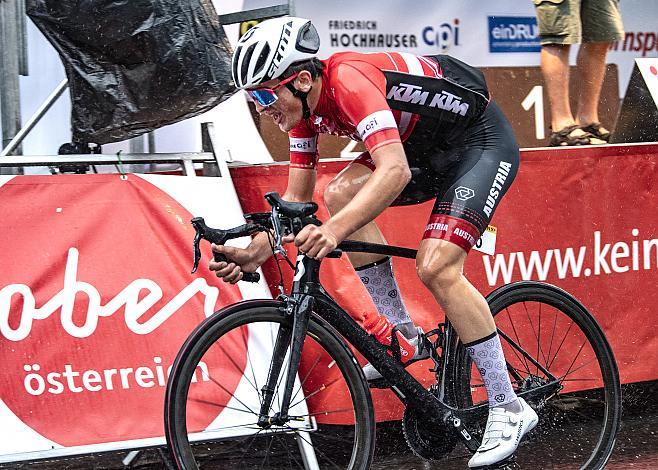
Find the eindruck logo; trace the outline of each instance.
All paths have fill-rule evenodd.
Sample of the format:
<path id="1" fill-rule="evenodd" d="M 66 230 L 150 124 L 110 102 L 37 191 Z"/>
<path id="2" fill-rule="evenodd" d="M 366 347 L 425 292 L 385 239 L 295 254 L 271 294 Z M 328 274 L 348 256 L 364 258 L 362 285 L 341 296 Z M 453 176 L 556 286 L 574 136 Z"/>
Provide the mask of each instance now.
<path id="1" fill-rule="evenodd" d="M 474 191 L 472 189 L 465 187 L 461 186 L 455 189 L 455 194 L 456 198 L 462 201 L 466 201 L 474 197 L 475 195 Z"/>
<path id="2" fill-rule="evenodd" d="M 430 95 L 430 91 L 424 91 L 421 86 L 403 83 L 398 85 L 393 85 L 387 95 L 387 99 L 405 103 L 417 104 L 448 111 L 465 116 L 469 108 L 469 104 L 462 102 L 463 98 L 445 91 L 439 93 L 435 93 L 428 105 L 428 100 Z"/>
<path id="3" fill-rule="evenodd" d="M 536 17 L 488 16 L 489 38 L 489 52 L 493 53 L 526 52 L 540 52 L 539 34 Z"/>

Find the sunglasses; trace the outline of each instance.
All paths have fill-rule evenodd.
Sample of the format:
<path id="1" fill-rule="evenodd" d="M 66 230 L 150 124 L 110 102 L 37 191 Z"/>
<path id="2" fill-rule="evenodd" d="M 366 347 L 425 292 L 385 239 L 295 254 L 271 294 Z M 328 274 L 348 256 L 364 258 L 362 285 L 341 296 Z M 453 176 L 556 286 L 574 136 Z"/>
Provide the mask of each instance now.
<path id="1" fill-rule="evenodd" d="M 276 92 L 277 89 L 286 84 L 294 80 L 300 73 L 297 73 L 283 80 L 271 88 L 262 88 L 250 89 L 246 90 L 249 97 L 255 102 L 259 104 L 264 107 L 270 106 L 275 103 L 278 99 Z"/>

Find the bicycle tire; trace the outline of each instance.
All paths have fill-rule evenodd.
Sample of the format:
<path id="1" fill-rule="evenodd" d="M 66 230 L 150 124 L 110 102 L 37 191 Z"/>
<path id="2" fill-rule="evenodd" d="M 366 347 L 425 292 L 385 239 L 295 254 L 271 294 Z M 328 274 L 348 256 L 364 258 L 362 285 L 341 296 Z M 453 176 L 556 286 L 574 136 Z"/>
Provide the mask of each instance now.
<path id="1" fill-rule="evenodd" d="M 286 314 L 281 301 L 245 301 L 219 311 L 202 322 L 188 338 L 173 364 L 165 396 L 165 433 L 171 456 L 178 469 L 189 470 L 223 467 L 244 468 L 267 464 L 267 468 L 304 468 L 304 455 L 294 453 L 298 444 L 312 442 L 319 468 L 346 468 L 352 470 L 364 470 L 369 467 L 374 454 L 375 436 L 374 410 L 367 382 L 353 354 L 340 335 L 325 321 L 314 314 L 310 318 L 303 356 L 314 355 L 307 363 L 313 366 L 304 370 L 300 367 L 298 385 L 313 388 L 305 391 L 309 408 L 305 417 L 316 428 L 307 435 L 292 422 L 287 426 L 273 427 L 277 432 L 253 431 L 256 418 L 245 425 L 244 436 L 225 440 L 200 439 L 199 442 L 212 442 L 208 446 L 191 443 L 189 434 L 199 437 L 195 432 L 196 409 L 208 405 L 207 395 L 193 396 L 195 392 L 190 392 L 193 378 L 201 361 L 207 359 L 211 353 L 225 352 L 225 345 L 232 345 L 232 351 L 242 350 L 229 359 L 238 369 L 244 365 L 242 377 L 232 396 L 229 375 L 225 366 L 217 378 L 217 396 L 230 395 L 230 407 L 226 396 L 214 405 L 223 407 L 215 418 L 209 417 L 203 423 L 211 420 L 215 427 L 204 432 L 220 433 L 221 416 L 237 407 L 244 413 L 258 415 L 258 408 L 250 408 L 248 400 L 241 401 L 239 390 L 254 388 L 248 392 L 262 397 L 260 387 L 266 383 L 259 375 L 259 371 L 269 366 L 269 362 L 262 366 L 261 361 L 270 359 L 263 356 L 256 365 L 254 351 L 263 346 L 254 346 L 254 331 L 267 332 L 267 328 L 279 329 L 281 325 L 290 326 L 293 318 Z M 346 392 L 350 394 L 352 409 L 331 409 L 331 394 Z M 343 425 L 317 422 L 327 416 L 354 422 Z M 322 364 L 329 364 L 322 374 L 329 374 L 329 367 L 333 376 L 316 380 L 311 372 L 320 370 Z M 294 414 L 296 406 L 300 406 L 296 388 L 292 397 L 298 404 L 291 403 L 290 414 Z M 234 342 L 241 337 L 245 340 L 241 347 Z M 247 367 L 252 360 L 250 372 Z"/>
<path id="2" fill-rule="evenodd" d="M 543 403 L 529 403 L 539 412 L 539 424 L 529 435 L 527 444 L 522 443 L 515 456 L 518 464 L 523 468 L 561 468 L 602 469 L 612 453 L 621 421 L 621 388 L 617 366 L 612 350 L 601 328 L 593 317 L 581 303 L 567 292 L 549 284 L 532 281 L 522 281 L 502 286 L 486 298 L 499 330 L 507 333 L 511 340 L 521 342 L 520 336 L 530 337 L 538 345 L 526 350 L 536 352 L 533 357 L 558 379 L 564 388 Z M 454 368 L 450 371 L 452 396 L 459 406 L 467 407 L 484 401 L 482 380 L 464 346 L 460 342 L 455 351 Z M 542 383 L 541 372 L 531 363 L 526 361 L 527 375 L 524 382 L 513 378 L 512 383 L 516 390 L 532 387 Z M 500 336 L 508 365 L 514 367 L 518 375 L 523 356 L 513 353 L 509 341 Z M 563 347 L 566 351 L 570 347 L 579 347 L 566 372 L 560 369 L 566 363 L 557 357 Z M 542 345 L 542 332 L 551 331 L 550 341 L 556 340 L 553 350 Z M 518 331 L 521 326 L 532 326 L 532 336 Z M 542 441 L 547 446 L 561 444 L 559 449 L 543 449 Z M 480 423 L 477 434 L 480 439 L 484 423 Z M 580 371 L 585 378 L 579 379 L 572 375 Z M 525 317 L 523 321 L 515 322 L 512 318 L 513 313 L 516 318 Z M 542 305 L 545 322 L 542 326 Z"/>

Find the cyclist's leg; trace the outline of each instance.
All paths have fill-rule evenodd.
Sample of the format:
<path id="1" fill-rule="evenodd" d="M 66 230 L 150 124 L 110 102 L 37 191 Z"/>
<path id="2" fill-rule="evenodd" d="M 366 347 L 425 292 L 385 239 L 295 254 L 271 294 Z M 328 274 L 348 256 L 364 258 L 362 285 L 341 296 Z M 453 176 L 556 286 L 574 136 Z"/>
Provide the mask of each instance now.
<path id="1" fill-rule="evenodd" d="M 329 213 L 333 216 L 349 203 L 365 184 L 374 170 L 374 163 L 367 152 L 364 152 L 338 174 L 326 187 L 324 193 L 324 201 Z M 353 240 L 385 244 L 386 240 L 374 220 L 352 234 L 348 237 Z M 378 262 L 382 259 L 382 255 L 367 253 L 347 253 L 348 257 L 353 266 L 358 267 Z"/>
<path id="2" fill-rule="evenodd" d="M 533 410 L 515 396 L 506 367 L 505 358 L 490 310 L 484 298 L 468 281 L 463 274 L 463 265 L 467 254 L 485 229 L 501 198 L 509 187 L 518 170 L 519 154 L 511 128 L 493 102 L 460 148 L 453 150 L 451 158 L 454 162 L 447 171 L 449 188 L 438 196 L 418 254 L 417 265 L 420 278 L 432 292 L 465 344 L 484 380 L 490 406 L 490 415 L 482 445 L 469 464 L 474 467 L 493 464 L 510 456 L 517 448 L 519 439 L 536 424 L 537 417 Z"/>
<path id="3" fill-rule="evenodd" d="M 400 294 L 399 288 L 395 279 L 390 258 L 381 255 L 366 253 L 348 253 L 348 257 L 373 301 L 379 313 L 387 318 L 393 326 L 397 326 L 404 336 L 410 339 L 417 335 L 417 331 L 410 317 Z M 331 215 L 334 215 L 353 199 L 367 181 L 374 170 L 374 163 L 367 152 L 364 152 L 333 179 L 327 186 L 324 193 L 324 201 Z M 374 220 L 352 234 L 349 238 L 353 240 L 385 244 L 386 240 Z M 380 287 L 386 287 L 385 292 L 380 291 Z"/>
<path id="4" fill-rule="evenodd" d="M 379 313 L 387 318 L 391 327 L 395 326 L 414 346 L 421 343 L 419 339 L 419 331 L 411 319 L 402 298 L 394 273 L 390 258 L 375 254 L 361 253 L 348 253 L 349 258 L 361 280 L 372 299 Z M 330 213 L 334 215 L 353 199 L 367 181 L 375 168 L 374 162 L 368 153 L 364 152 L 333 179 L 327 186 L 324 193 L 324 201 Z M 349 239 L 374 243 L 386 243 L 384 236 L 374 221 L 350 235 Z M 365 367 L 366 375 L 370 381 L 381 377 L 372 367 Z M 355 318 L 362 323 L 364 319 Z M 391 336 L 389 331 L 385 336 Z"/>

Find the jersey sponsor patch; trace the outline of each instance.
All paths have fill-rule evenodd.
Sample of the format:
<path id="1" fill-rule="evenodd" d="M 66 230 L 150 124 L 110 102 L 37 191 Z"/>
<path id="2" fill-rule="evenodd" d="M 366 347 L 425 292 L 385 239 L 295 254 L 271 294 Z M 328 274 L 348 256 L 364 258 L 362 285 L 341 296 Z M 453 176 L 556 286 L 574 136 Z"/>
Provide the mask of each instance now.
<path id="1" fill-rule="evenodd" d="M 314 137 L 304 138 L 289 137 L 290 149 L 291 152 L 316 153 L 317 149 L 317 136 Z"/>
<path id="2" fill-rule="evenodd" d="M 439 117 L 446 114 L 452 115 L 451 121 L 463 117 L 465 122 L 481 115 L 489 101 L 488 97 L 477 91 L 469 89 L 446 78 L 418 76 L 390 71 L 383 71 L 386 78 L 386 99 L 391 108 L 431 117 Z"/>
<path id="3" fill-rule="evenodd" d="M 360 139 L 364 141 L 371 135 L 380 130 L 391 128 L 397 129 L 397 124 L 392 112 L 389 110 L 380 110 L 382 111 L 377 111 L 365 117 L 357 126 L 357 133 Z"/>

